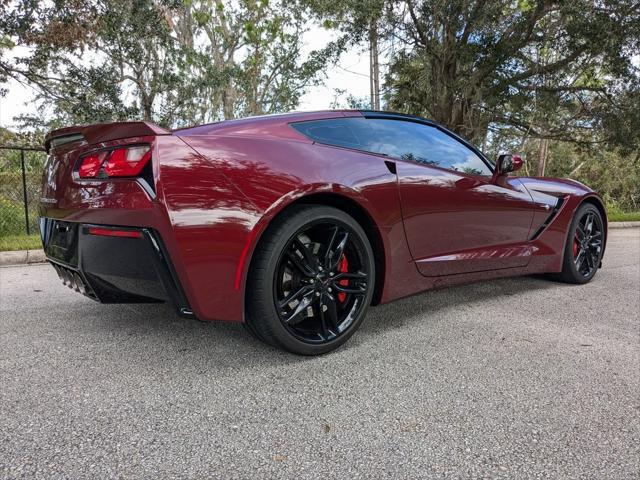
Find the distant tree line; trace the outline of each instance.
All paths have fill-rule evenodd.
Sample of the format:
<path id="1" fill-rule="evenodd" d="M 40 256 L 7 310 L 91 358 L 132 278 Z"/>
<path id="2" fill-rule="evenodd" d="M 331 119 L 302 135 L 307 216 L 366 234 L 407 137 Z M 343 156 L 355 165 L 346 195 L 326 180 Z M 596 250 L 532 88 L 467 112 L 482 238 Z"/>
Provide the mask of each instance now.
<path id="1" fill-rule="evenodd" d="M 612 202 L 625 209 L 640 209 L 640 3 L 636 0 L 415 0 L 400 1 L 378 0 L 17 0 L 0 4 L 0 81 L 14 78 L 35 88 L 38 115 L 19 119 L 26 126 L 45 128 L 71 124 L 139 118 L 173 127 L 257 114 L 295 110 L 303 93 L 320 82 L 347 49 L 367 49 L 370 57 L 370 97 L 336 101 L 335 105 L 387 109 L 425 116 L 446 125 L 492 155 L 505 150 L 526 152 L 530 174 L 560 173 L 597 183 L 604 177 L 631 183 L 620 190 L 605 181 Z M 322 49 L 309 52 L 304 46 L 304 33 L 315 23 L 332 38 Z M 602 165 L 625 170 L 613 173 Z"/>

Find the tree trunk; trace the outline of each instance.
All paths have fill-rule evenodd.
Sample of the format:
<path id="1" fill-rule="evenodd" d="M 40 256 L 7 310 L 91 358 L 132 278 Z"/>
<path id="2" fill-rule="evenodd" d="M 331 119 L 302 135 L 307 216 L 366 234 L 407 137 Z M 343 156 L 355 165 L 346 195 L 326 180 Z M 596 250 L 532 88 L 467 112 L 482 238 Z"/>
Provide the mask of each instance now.
<path id="1" fill-rule="evenodd" d="M 546 164 L 548 155 L 548 150 L 549 140 L 545 138 L 540 139 L 539 153 L 538 166 L 538 170 L 537 174 L 541 177 L 545 175 Z"/>
<path id="2" fill-rule="evenodd" d="M 235 117 L 234 111 L 235 109 L 235 96 L 232 86 L 227 86 L 224 90 L 222 94 L 222 98 L 223 116 L 225 120 L 232 119 Z"/>
<path id="3" fill-rule="evenodd" d="M 370 82 L 371 104 L 371 108 L 374 110 L 380 110 L 379 76 L 379 63 L 378 40 L 377 24 L 376 20 L 371 20 L 369 35 L 370 47 Z"/>
<path id="4" fill-rule="evenodd" d="M 141 75 L 138 75 L 139 81 L 138 80 L 139 95 L 142 113 L 143 117 L 143 121 L 152 122 L 153 120 L 153 108 L 154 94 L 149 94 L 144 90 L 144 86 L 143 80 Z"/>

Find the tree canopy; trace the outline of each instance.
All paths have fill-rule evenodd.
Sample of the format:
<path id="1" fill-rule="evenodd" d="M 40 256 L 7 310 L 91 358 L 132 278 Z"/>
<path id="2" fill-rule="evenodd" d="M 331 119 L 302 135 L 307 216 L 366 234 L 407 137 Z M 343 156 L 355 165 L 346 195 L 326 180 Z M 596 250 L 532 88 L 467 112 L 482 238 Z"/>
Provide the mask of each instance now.
<path id="1" fill-rule="evenodd" d="M 393 34 L 401 46 L 391 62 L 387 78 L 387 100 L 390 108 L 424 115 L 448 126 L 458 133 L 480 143 L 491 128 L 513 127 L 521 134 L 542 138 L 587 142 L 620 141 L 617 128 L 601 129 L 617 118 L 631 119 L 637 109 L 638 67 L 632 63 L 632 52 L 638 52 L 640 35 L 640 9 L 636 0 L 584 0 L 557 1 L 551 0 L 495 0 L 490 2 L 479 0 L 429 0 L 420 2 L 393 2 L 395 28 Z M 624 138 L 637 145 L 637 136 Z"/>
<path id="2" fill-rule="evenodd" d="M 189 0 L 145 0 L 43 1 L 20 0 L 12 8 L 4 5 L 0 23 L 1 32 L 0 81 L 12 77 L 36 88 L 41 112 L 36 118 L 24 118 L 24 122 L 64 124 L 139 118 L 167 126 L 177 126 L 240 116 L 285 111 L 296 107 L 301 94 L 319 78 L 330 56 L 330 51 L 311 52 L 303 58 L 302 36 L 308 27 L 305 7 L 297 1 L 241 0 L 237 1 Z M 28 48 L 27 54 L 8 57 L 7 52 L 16 45 Z"/>

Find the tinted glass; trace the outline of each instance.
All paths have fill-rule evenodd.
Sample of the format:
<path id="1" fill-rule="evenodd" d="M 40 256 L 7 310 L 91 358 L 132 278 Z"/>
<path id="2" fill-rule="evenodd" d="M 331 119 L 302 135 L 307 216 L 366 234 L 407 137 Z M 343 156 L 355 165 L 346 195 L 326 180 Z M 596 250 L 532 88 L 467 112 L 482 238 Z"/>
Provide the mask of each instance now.
<path id="1" fill-rule="evenodd" d="M 317 142 L 383 154 L 392 157 L 477 175 L 491 175 L 490 169 L 477 154 L 449 135 L 434 127 L 413 122 L 400 120 L 354 118 L 344 118 L 302 122 L 291 125 L 306 136 Z"/>

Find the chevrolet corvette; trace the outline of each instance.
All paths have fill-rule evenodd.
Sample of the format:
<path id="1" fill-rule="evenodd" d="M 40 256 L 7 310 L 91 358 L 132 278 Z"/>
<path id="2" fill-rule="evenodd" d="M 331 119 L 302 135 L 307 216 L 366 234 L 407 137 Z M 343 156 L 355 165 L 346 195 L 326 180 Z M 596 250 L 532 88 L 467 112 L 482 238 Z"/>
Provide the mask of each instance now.
<path id="1" fill-rule="evenodd" d="M 43 177 L 40 207 L 40 231 L 46 255 L 65 285 L 101 303 L 170 302 L 181 316 L 198 319 L 243 322 L 251 333 L 268 344 L 302 355 L 324 354 L 342 345 L 361 326 L 370 305 L 380 304 L 437 287 L 518 275 L 543 274 L 560 281 L 577 284 L 589 283 L 601 265 L 607 234 L 606 208 L 598 194 L 579 182 L 563 179 L 511 176 L 524 162 L 516 155 L 502 154 L 493 163 L 468 142 L 438 124 L 419 117 L 378 111 L 327 111 L 246 118 L 169 131 L 147 122 L 124 122 L 64 128 L 48 133 L 44 144 L 49 156 Z"/>

